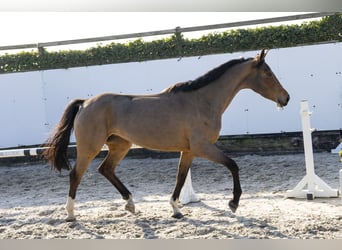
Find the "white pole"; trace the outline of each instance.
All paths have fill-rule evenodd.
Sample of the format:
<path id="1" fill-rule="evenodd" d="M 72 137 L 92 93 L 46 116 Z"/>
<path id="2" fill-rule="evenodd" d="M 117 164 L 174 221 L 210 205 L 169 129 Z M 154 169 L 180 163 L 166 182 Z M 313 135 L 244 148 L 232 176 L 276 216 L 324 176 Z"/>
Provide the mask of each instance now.
<path id="1" fill-rule="evenodd" d="M 18 157 L 31 156 L 35 156 L 39 155 L 39 153 L 45 149 L 47 148 L 45 147 L 39 147 L 37 148 L 31 148 L 17 149 L 1 150 L 0 153 L 0 158 L 7 158 Z"/>
<path id="2" fill-rule="evenodd" d="M 310 121 L 310 117 L 312 113 L 309 110 L 308 102 L 306 101 L 301 101 L 301 110 L 300 110 L 302 125 L 303 134 L 304 146 L 305 161 L 306 167 L 307 181 L 308 189 L 307 198 L 309 199 L 313 199 L 314 193 L 314 178 L 315 174 L 314 165 L 313 153 L 312 144 L 312 137 L 311 133 L 315 130 L 311 128 Z"/>

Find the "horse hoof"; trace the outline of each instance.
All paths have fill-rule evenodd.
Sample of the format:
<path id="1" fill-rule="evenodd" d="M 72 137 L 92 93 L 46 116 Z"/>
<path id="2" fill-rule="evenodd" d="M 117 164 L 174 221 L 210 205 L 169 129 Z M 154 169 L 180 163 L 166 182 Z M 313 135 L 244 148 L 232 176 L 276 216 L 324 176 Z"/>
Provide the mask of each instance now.
<path id="1" fill-rule="evenodd" d="M 126 210 L 132 213 L 133 214 L 135 214 L 135 206 L 130 204 L 126 204 L 125 206 L 125 210 Z"/>
<path id="2" fill-rule="evenodd" d="M 233 213 L 235 213 L 238 207 L 238 204 L 235 204 L 233 200 L 231 200 L 230 202 L 229 200 L 229 205 L 228 203 L 229 207 Z"/>
<path id="3" fill-rule="evenodd" d="M 176 219 L 180 219 L 184 217 L 185 216 L 181 213 L 179 212 L 172 215 L 172 217 Z"/>
<path id="4" fill-rule="evenodd" d="M 76 217 L 73 216 L 71 217 L 68 216 L 65 220 L 67 222 L 72 222 L 76 221 Z"/>

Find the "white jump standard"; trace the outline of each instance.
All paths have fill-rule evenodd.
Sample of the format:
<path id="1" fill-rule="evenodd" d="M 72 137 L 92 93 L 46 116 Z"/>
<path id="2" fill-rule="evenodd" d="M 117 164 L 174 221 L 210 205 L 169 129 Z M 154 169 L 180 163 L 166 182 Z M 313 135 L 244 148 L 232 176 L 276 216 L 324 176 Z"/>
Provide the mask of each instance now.
<path id="1" fill-rule="evenodd" d="M 301 107 L 300 112 L 301 116 L 303 133 L 304 145 L 305 160 L 306 168 L 306 174 L 293 190 L 288 190 L 286 194 L 286 198 L 307 198 L 309 201 L 317 197 L 338 197 L 338 190 L 330 188 L 326 183 L 315 174 L 312 144 L 312 138 L 311 134 L 313 130 L 310 124 L 310 117 L 313 112 L 309 112 L 308 103 L 305 99 L 304 101 L 301 101 Z M 307 187 L 307 189 L 304 188 Z"/>
<path id="2" fill-rule="evenodd" d="M 192 185 L 191 174 L 191 170 L 189 170 L 184 184 L 181 191 L 179 199 L 181 203 L 185 205 L 186 204 L 190 203 L 199 202 L 200 200 L 200 199 L 194 191 Z"/>

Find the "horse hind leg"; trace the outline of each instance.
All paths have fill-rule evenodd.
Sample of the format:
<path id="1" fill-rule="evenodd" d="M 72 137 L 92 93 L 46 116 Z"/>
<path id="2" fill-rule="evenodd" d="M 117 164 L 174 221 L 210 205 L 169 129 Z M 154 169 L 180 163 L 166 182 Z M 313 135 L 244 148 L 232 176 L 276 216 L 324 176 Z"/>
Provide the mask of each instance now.
<path id="1" fill-rule="evenodd" d="M 132 143 L 120 137 L 116 136 L 111 136 L 106 143 L 109 149 L 107 156 L 101 164 L 98 169 L 101 174 L 112 183 L 115 188 L 119 191 L 123 199 L 127 201 L 125 209 L 134 214 L 135 212 L 135 207 L 131 193 L 115 174 L 115 169 L 118 164 L 126 155 L 131 147 Z"/>
<path id="2" fill-rule="evenodd" d="M 85 173 L 89 165 L 93 158 L 84 157 L 82 156 L 78 156 L 76 162 L 75 166 L 71 171 L 69 175 L 70 181 L 69 193 L 66 206 L 67 214 L 68 214 L 66 220 L 67 222 L 74 221 L 76 218 L 74 214 L 74 201 L 76 197 L 76 192 L 79 185 L 83 176 Z"/>
<path id="3" fill-rule="evenodd" d="M 80 137 L 76 138 L 77 144 L 77 156 L 76 163 L 74 167 L 71 171 L 69 175 L 70 181 L 69 191 L 69 195 L 67 201 L 66 208 L 68 215 L 65 221 L 74 221 L 76 218 L 74 214 L 74 203 L 76 196 L 77 189 L 80 183 L 83 176 L 87 170 L 91 162 L 101 150 L 105 138 L 102 143 L 100 136 L 98 136 L 99 140 L 95 141 L 92 137 L 83 136 L 85 137 Z"/>

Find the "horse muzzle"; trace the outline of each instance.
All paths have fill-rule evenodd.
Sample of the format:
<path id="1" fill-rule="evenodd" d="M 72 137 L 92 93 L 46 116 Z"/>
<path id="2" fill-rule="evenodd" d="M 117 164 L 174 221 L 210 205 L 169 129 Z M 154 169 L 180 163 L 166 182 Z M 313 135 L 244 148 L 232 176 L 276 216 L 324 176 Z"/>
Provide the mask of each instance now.
<path id="1" fill-rule="evenodd" d="M 278 97 L 277 102 L 277 106 L 281 108 L 287 105 L 290 99 L 290 97 L 287 93 L 287 95 L 283 97 Z"/>

